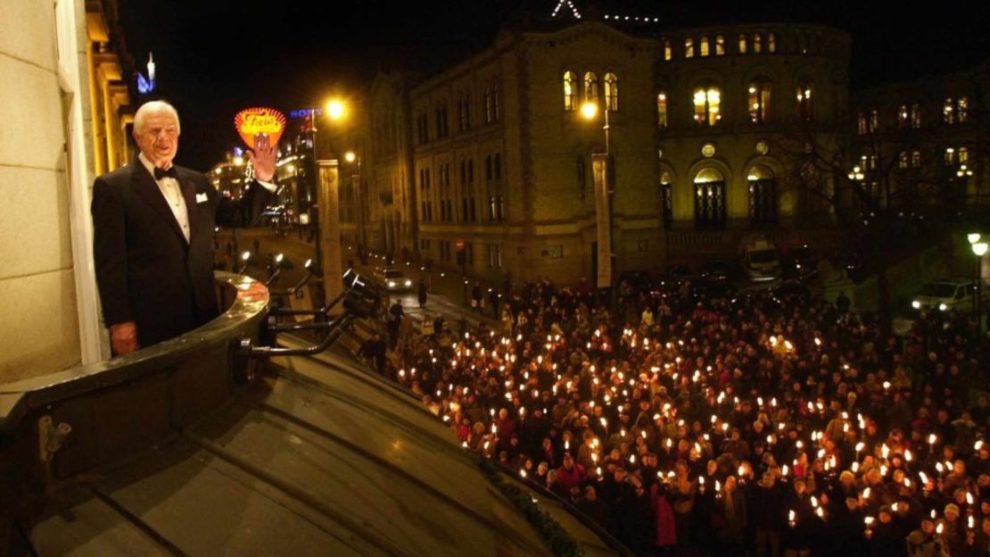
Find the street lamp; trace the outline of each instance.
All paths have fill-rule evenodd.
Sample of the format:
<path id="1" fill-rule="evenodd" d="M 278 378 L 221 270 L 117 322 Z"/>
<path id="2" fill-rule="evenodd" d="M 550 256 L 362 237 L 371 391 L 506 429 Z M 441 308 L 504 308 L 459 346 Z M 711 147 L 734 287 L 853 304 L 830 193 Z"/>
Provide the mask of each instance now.
<path id="1" fill-rule="evenodd" d="M 982 332 L 982 259 L 988 250 L 988 243 L 980 241 L 981 235 L 977 233 L 972 233 L 967 235 L 967 239 L 969 240 L 973 254 L 977 256 L 976 265 L 976 287 L 975 310 L 977 325 L 977 334 L 981 336 Z"/>
<path id="2" fill-rule="evenodd" d="M 613 199 L 614 189 L 609 179 L 611 171 L 609 110 L 607 103 L 604 109 L 604 123 L 603 128 L 605 144 L 604 153 L 593 153 L 592 157 L 595 176 L 595 196 L 596 202 L 598 250 L 597 254 L 598 268 L 598 276 L 596 280 L 596 288 L 610 288 L 613 304 L 616 299 L 614 288 L 614 276 L 615 258 L 612 228 L 613 224 Z M 599 110 L 597 102 L 588 101 L 583 104 L 580 110 L 582 117 L 586 120 L 591 121 L 595 119 Z"/>
<path id="3" fill-rule="evenodd" d="M 312 109 L 312 131 L 313 184 L 316 188 L 318 210 L 313 220 L 313 224 L 316 234 L 316 252 L 317 266 L 326 270 L 324 274 L 324 291 L 327 298 L 332 298 L 343 290 L 341 260 L 340 246 L 339 191 L 339 175 L 336 161 L 329 159 L 320 159 L 317 138 L 316 109 Z M 326 102 L 325 109 L 328 119 L 332 122 L 338 122 L 347 118 L 347 105 L 342 99 L 332 98 Z M 324 243 L 331 252 L 324 257 Z"/>

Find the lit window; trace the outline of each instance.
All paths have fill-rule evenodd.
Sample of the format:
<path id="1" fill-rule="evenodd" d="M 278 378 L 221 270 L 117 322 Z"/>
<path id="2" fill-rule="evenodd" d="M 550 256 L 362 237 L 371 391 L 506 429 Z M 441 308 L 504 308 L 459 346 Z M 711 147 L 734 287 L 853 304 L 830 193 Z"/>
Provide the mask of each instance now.
<path id="1" fill-rule="evenodd" d="M 954 148 L 950 147 L 945 149 L 944 160 L 944 165 L 949 166 L 955 164 L 956 160 L 956 152 Z"/>
<path id="2" fill-rule="evenodd" d="M 770 106 L 771 88 L 770 83 L 764 80 L 757 80 L 749 85 L 748 90 L 748 104 L 750 119 L 751 123 L 764 123 L 769 120 L 770 112 Z"/>
<path id="3" fill-rule="evenodd" d="M 753 54 L 760 54 L 762 51 L 762 35 L 759 33 L 753 33 Z"/>
<path id="4" fill-rule="evenodd" d="M 961 97 L 957 100 L 956 107 L 956 115 L 958 123 L 963 123 L 967 121 L 968 117 L 968 97 Z"/>
<path id="5" fill-rule="evenodd" d="M 911 128 L 920 128 L 922 124 L 922 113 L 921 108 L 919 104 L 916 103 L 911 105 L 910 114 Z"/>
<path id="6" fill-rule="evenodd" d="M 953 98 L 946 98 L 943 107 L 943 119 L 944 123 L 949 124 L 954 124 L 956 120 L 955 115 L 955 104 Z"/>
<path id="7" fill-rule="evenodd" d="M 746 33 L 740 33 L 738 41 L 738 46 L 739 54 L 746 54 L 748 47 L 748 39 Z"/>
<path id="8" fill-rule="evenodd" d="M 606 109 L 612 111 L 616 111 L 619 109 L 618 98 L 618 84 L 616 75 L 613 73 L 606 73 L 604 80 L 604 90 L 606 105 Z"/>
<path id="9" fill-rule="evenodd" d="M 700 171 L 694 179 L 695 193 L 695 222 L 697 227 L 707 227 L 724 225 L 726 218 L 725 182 L 721 173 L 712 168 L 705 168 Z"/>
<path id="10" fill-rule="evenodd" d="M 916 150 L 912 151 L 911 158 L 911 168 L 920 168 L 922 164 L 922 160 L 920 151 Z"/>
<path id="11" fill-rule="evenodd" d="M 709 47 L 709 41 L 708 36 L 702 35 L 699 41 L 699 49 L 701 57 L 705 57 L 709 56 L 710 52 Z"/>
<path id="12" fill-rule="evenodd" d="M 592 72 L 587 72 L 584 76 L 584 98 L 585 102 L 592 102 L 597 104 L 598 100 L 598 80 L 596 74 Z"/>
<path id="13" fill-rule="evenodd" d="M 695 110 L 695 119 L 698 124 L 704 126 L 715 126 L 721 118 L 720 111 L 720 89 L 714 86 L 708 86 L 695 88 L 693 99 Z"/>
<path id="14" fill-rule="evenodd" d="M 685 58 L 694 58 L 694 39 L 689 37 L 685 39 L 684 45 L 685 47 Z"/>
<path id="15" fill-rule="evenodd" d="M 813 94 L 814 86 L 812 82 L 808 81 L 803 81 L 799 83 L 797 90 L 797 112 L 799 117 L 804 120 L 814 120 L 814 103 Z"/>
<path id="16" fill-rule="evenodd" d="M 910 126 L 910 117 L 907 105 L 900 105 L 898 112 L 898 126 L 901 128 L 906 128 Z"/>
<path id="17" fill-rule="evenodd" d="M 716 36 L 715 43 L 715 53 L 717 56 L 721 56 L 725 55 L 725 37 L 721 34 Z"/>
<path id="18" fill-rule="evenodd" d="M 968 147 L 960 147 L 957 151 L 957 160 L 960 165 L 964 165 L 968 163 Z"/>
<path id="19" fill-rule="evenodd" d="M 668 100 L 667 95 L 664 91 L 660 91 L 657 96 L 657 106 L 658 126 L 665 129 L 668 125 Z"/>
<path id="20" fill-rule="evenodd" d="M 879 120 L 878 111 L 874 108 L 870 113 L 869 130 L 871 133 L 877 131 L 879 127 Z"/>
<path id="21" fill-rule="evenodd" d="M 910 158 L 908 152 L 903 151 L 899 153 L 898 162 L 898 167 L 901 169 L 905 169 L 909 167 L 910 162 Z"/>
<path id="22" fill-rule="evenodd" d="M 576 106 L 576 85 L 577 77 L 573 71 L 566 71 L 563 80 L 564 104 L 564 109 L 570 111 L 575 110 Z"/>
<path id="23" fill-rule="evenodd" d="M 857 135 L 866 135 L 867 131 L 867 123 L 866 116 L 861 111 L 857 115 Z"/>
<path id="24" fill-rule="evenodd" d="M 668 40 L 664 40 L 664 60 L 669 61 L 672 59 L 673 55 L 671 42 Z"/>
<path id="25" fill-rule="evenodd" d="M 776 53 L 776 34 L 772 32 L 768 34 L 767 41 L 768 53 Z"/>

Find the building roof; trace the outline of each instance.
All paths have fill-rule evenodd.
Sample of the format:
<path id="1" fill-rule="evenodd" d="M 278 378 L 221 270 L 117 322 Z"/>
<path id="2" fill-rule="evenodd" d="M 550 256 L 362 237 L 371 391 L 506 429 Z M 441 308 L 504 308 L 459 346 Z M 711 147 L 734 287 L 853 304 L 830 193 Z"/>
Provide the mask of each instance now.
<path id="1" fill-rule="evenodd" d="M 321 363 L 312 359 L 281 359 L 268 376 L 214 415 L 184 430 L 176 440 L 134 458 L 69 496 L 76 501 L 35 526 L 31 538 L 40 554 L 144 555 L 173 551 L 190 555 L 287 555 L 530 556 L 553 555 L 516 506 L 480 472 L 478 456 L 460 447 L 449 429 L 406 392 L 356 366 Z M 559 521 L 588 556 L 619 554 L 555 500 L 526 489 L 539 507 Z"/>

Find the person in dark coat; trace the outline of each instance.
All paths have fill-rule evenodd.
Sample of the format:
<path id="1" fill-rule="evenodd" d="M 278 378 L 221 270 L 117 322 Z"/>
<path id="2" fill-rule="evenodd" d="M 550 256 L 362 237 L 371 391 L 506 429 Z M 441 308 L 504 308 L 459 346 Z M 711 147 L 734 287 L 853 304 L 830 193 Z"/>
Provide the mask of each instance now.
<path id="1" fill-rule="evenodd" d="M 224 199 L 202 173 L 172 164 L 178 150 L 180 127 L 177 111 L 165 101 L 151 101 L 141 106 L 135 115 L 133 136 L 140 151 L 138 160 L 95 179 L 91 206 L 94 229 L 94 263 L 104 322 L 110 331 L 111 349 L 117 356 L 175 337 L 206 323 L 220 314 L 214 289 L 213 240 L 216 226 L 245 226 L 256 223 L 276 187 L 273 183 L 277 146 L 269 143 L 267 136 L 256 136 L 254 152 L 247 152 L 253 161 L 257 180 L 248 185 L 240 200 Z"/>
<path id="2" fill-rule="evenodd" d="M 607 519 L 607 509 L 606 505 L 598 496 L 594 485 L 587 485 L 584 489 L 583 497 L 577 504 L 578 509 L 598 524 L 604 527 Z"/>
<path id="3" fill-rule="evenodd" d="M 425 281 L 421 280 L 418 287 L 418 300 L 420 308 L 425 308 L 428 296 L 428 289 Z"/>
<path id="4" fill-rule="evenodd" d="M 376 371 L 384 376 L 386 359 L 386 348 L 385 343 L 380 334 L 375 333 L 372 337 L 366 340 L 361 346 L 360 351 L 361 355 L 368 360 Z"/>
<path id="5" fill-rule="evenodd" d="M 776 474 L 772 471 L 768 471 L 763 474 L 761 481 L 755 487 L 753 497 L 754 504 L 751 519 L 755 527 L 756 555 L 762 557 L 766 556 L 777 557 L 781 556 L 781 533 L 785 521 L 784 498 L 783 488 L 777 481 Z"/>

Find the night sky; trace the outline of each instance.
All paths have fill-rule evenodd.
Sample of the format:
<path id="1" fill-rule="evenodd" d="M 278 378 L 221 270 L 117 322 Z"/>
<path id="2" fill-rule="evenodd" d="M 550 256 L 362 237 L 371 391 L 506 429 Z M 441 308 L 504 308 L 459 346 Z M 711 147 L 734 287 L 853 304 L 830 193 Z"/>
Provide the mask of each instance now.
<path id="1" fill-rule="evenodd" d="M 237 110 L 250 106 L 272 106 L 285 111 L 321 104 L 331 93 L 354 91 L 367 84 L 379 68 L 431 72 L 488 45 L 502 23 L 525 17 L 547 19 L 557 0 L 486 0 L 402 2 L 367 0 L 304 2 L 293 0 L 117 0 L 127 48 L 142 71 L 149 51 L 154 51 L 160 95 L 176 105 L 182 118 L 182 140 L 177 163 L 204 170 L 221 159 L 224 151 L 239 143 L 231 121 Z M 852 75 L 856 87 L 969 68 L 990 58 L 990 33 L 984 20 L 968 4 L 928 3 L 926 9 L 914 8 L 917 3 L 901 2 L 894 5 L 870 0 L 813 3 L 794 0 L 675 1 L 619 0 L 593 2 L 573 0 L 580 10 L 661 17 L 661 25 L 672 27 L 755 21 L 785 21 L 826 24 L 847 30 L 853 37 Z"/>

